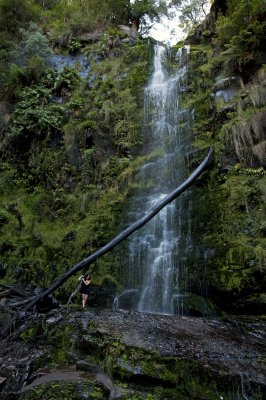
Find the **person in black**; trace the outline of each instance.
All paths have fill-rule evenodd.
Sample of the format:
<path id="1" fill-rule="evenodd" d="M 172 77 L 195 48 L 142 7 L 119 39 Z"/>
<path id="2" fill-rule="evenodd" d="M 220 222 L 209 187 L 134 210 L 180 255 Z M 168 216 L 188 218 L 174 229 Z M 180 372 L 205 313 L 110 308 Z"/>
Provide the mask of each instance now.
<path id="1" fill-rule="evenodd" d="M 80 290 L 82 301 L 82 307 L 84 310 L 86 303 L 87 303 L 90 292 L 90 287 L 91 279 L 89 275 L 87 274 L 85 275 L 80 277 L 79 279 L 81 282 L 81 286 L 79 292 Z"/>

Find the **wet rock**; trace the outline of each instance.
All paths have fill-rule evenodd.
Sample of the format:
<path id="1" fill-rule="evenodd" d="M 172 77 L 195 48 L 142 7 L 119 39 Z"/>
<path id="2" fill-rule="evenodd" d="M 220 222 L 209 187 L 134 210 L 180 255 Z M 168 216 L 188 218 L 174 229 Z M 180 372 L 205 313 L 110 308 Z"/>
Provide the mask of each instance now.
<path id="1" fill-rule="evenodd" d="M 98 373 L 100 370 L 99 366 L 96 365 L 85 360 L 79 360 L 76 364 L 77 371 L 78 370 L 94 373 Z"/>
<path id="2" fill-rule="evenodd" d="M 5 363 L 2 363 L 1 371 L 1 375 L 6 378 L 10 377 L 10 375 L 11 377 L 13 373 L 14 374 L 16 370 L 16 366 L 11 364 L 12 365 L 8 364 L 10 365 L 5 365 Z"/>
<path id="3" fill-rule="evenodd" d="M 2 262 L 0 262 L 0 277 L 1 279 L 4 278 L 4 277 L 6 273 L 7 269 L 6 265 Z"/>
<path id="4" fill-rule="evenodd" d="M 87 43 L 92 43 L 96 42 L 100 40 L 102 36 L 102 32 L 98 32 L 96 31 L 94 32 L 90 32 L 84 33 L 78 36 L 77 38 L 80 42 Z"/>
<path id="5" fill-rule="evenodd" d="M 113 382 L 109 376 L 105 374 L 101 373 L 100 373 L 96 375 L 96 381 L 102 385 L 109 393 L 109 400 L 113 399 L 117 399 L 121 397 L 121 393 L 119 388 L 113 384 Z"/>
<path id="6" fill-rule="evenodd" d="M 99 343 L 98 339 L 94 337 L 92 337 L 88 335 L 83 335 L 82 337 L 78 339 L 78 340 L 75 344 L 75 346 L 77 349 L 85 354 L 89 354 L 97 352 L 101 347 L 101 343 Z"/>
<path id="7" fill-rule="evenodd" d="M 234 104 L 230 104 L 225 106 L 217 112 L 219 112 L 219 114 L 223 117 L 224 115 L 225 117 L 228 112 L 234 112 L 236 110 L 236 106 Z"/>
<path id="8" fill-rule="evenodd" d="M 16 399 L 15 394 L 20 390 L 22 386 L 30 380 L 31 373 L 38 368 L 41 363 L 47 361 L 49 357 L 48 349 L 45 349 L 38 346 L 30 346 L 24 343 L 18 342 L 12 342 L 7 345 L 2 347 L 0 351 L 1 352 L 2 360 L 0 368 L 0 375 L 6 379 L 2 388 L 0 398 L 5 399 L 13 398 Z"/>
<path id="9" fill-rule="evenodd" d="M 214 86 L 214 91 L 216 92 L 220 90 L 225 90 L 231 88 L 235 88 L 239 86 L 239 77 L 237 76 L 234 76 L 230 77 L 218 79 L 217 80 Z"/>
<path id="10" fill-rule="evenodd" d="M 139 33 L 137 31 L 133 30 L 128 26 L 124 25 L 119 25 L 119 27 L 123 33 L 129 37 L 129 38 L 133 38 L 134 39 L 138 37 L 139 35 Z"/>
<path id="11" fill-rule="evenodd" d="M 261 361 L 265 356 L 265 323 L 257 319 L 252 321 L 243 318 L 207 319 L 148 314 L 124 311 L 98 310 L 88 312 L 89 320 L 84 312 L 76 312 L 64 319 L 54 323 L 53 329 L 61 330 L 62 326 L 71 321 L 70 340 L 71 350 L 66 353 L 67 366 L 65 370 L 61 369 L 50 371 L 38 367 L 38 353 L 36 348 L 30 359 L 25 356 L 30 354 L 30 347 L 25 347 L 19 357 L 13 357 L 18 348 L 11 354 L 0 354 L 5 361 L 0 374 L 5 380 L 4 387 L 7 393 L 16 390 L 26 383 L 25 389 L 34 391 L 38 386 L 38 393 L 47 389 L 41 385 L 52 381 L 69 382 L 68 386 L 61 386 L 85 396 L 99 390 L 103 399 L 130 398 L 135 392 L 140 398 L 147 398 L 147 384 L 149 388 L 148 394 L 161 393 L 158 399 L 181 398 L 193 400 L 215 398 L 219 396 L 226 398 L 235 398 L 234 394 L 244 389 L 248 396 L 261 400 L 260 394 L 266 389 L 265 367 Z M 79 329 L 83 324 L 87 324 L 87 335 L 82 335 Z M 88 379 L 97 383 L 97 388 L 93 388 Z M 168 391 L 166 395 L 162 394 L 164 390 Z M 115 377 L 115 385 L 111 377 Z M 108 374 L 102 373 L 103 368 Z M 41 365 L 45 365 L 44 358 Z"/>
<path id="12" fill-rule="evenodd" d="M 126 38 L 124 39 L 123 40 L 122 38 L 121 43 L 134 45 L 136 43 L 135 39 L 131 38 Z"/>
<path id="13" fill-rule="evenodd" d="M 121 350 L 125 356 L 118 359 L 117 367 L 121 367 L 131 375 L 147 375 L 147 370 L 143 369 L 137 361 L 136 350 L 135 355 L 136 361 L 132 363 L 133 357 L 129 349 L 136 348 L 145 350 L 141 359 L 145 359 L 145 352 L 155 352 L 160 354 L 161 362 L 167 357 L 175 357 L 200 362 L 203 369 L 211 370 L 213 374 L 217 374 L 216 378 L 222 374 L 228 382 L 232 379 L 238 380 L 241 375 L 247 376 L 258 385 L 266 385 L 264 366 L 260 365 L 261 353 L 261 339 L 255 339 L 256 333 L 260 334 L 265 328 L 263 323 L 256 325 L 251 322 L 242 321 L 236 325 L 218 320 L 204 320 L 200 318 L 183 318 L 172 316 L 150 315 L 133 312 L 127 314 L 125 319 L 124 313 L 103 311 L 94 318 L 102 332 L 106 331 L 109 336 L 120 337 L 119 344 L 125 346 Z M 149 373 L 152 378 L 161 378 L 153 369 Z M 129 355 L 128 359 L 125 357 L 128 348 Z M 250 369 L 250 360 L 252 360 L 252 368 Z M 262 337 L 265 341 L 265 331 Z"/>
<path id="14" fill-rule="evenodd" d="M 49 324 L 53 324 L 62 320 L 63 318 L 64 317 L 60 314 L 55 315 L 57 314 L 49 316 L 46 320 L 46 322 L 49 326 Z"/>
<path id="15" fill-rule="evenodd" d="M 226 172 L 227 172 L 237 164 L 239 163 L 239 160 L 234 151 L 232 148 L 228 148 L 227 150 L 222 152 L 221 159 L 221 171 Z"/>
<path id="16" fill-rule="evenodd" d="M 7 379 L 8 378 L 0 376 L 0 389 L 2 387 Z"/>
<path id="17" fill-rule="evenodd" d="M 70 364 L 74 364 L 75 365 L 79 359 L 79 356 L 74 352 L 68 352 L 66 355 L 67 362 Z"/>

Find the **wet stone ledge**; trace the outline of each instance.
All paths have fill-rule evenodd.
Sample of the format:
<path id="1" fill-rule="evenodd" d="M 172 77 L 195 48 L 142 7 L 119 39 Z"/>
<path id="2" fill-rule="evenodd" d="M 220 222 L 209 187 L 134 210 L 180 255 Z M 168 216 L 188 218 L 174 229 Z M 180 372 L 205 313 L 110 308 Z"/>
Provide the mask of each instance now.
<path id="1" fill-rule="evenodd" d="M 236 399 L 263 400 L 263 394 L 266 390 L 265 369 L 265 322 L 256 319 L 250 320 L 243 318 L 229 318 L 225 320 L 193 318 L 148 314 L 135 312 L 106 310 L 100 311 L 91 310 L 83 312 L 70 312 L 62 318 L 49 318 L 43 323 L 44 331 L 41 336 L 38 330 L 39 339 L 35 338 L 35 345 L 31 346 L 22 342 L 13 343 L 16 348 L 12 355 L 3 354 L 0 376 L 7 379 L 2 382 L 2 400 L 22 399 L 29 400 L 36 398 L 40 400 L 58 398 L 60 391 L 68 400 L 75 399 L 142 399 L 157 400 L 168 399 L 189 400 Z M 15 390 L 11 390 L 10 376 L 4 376 L 3 371 L 10 369 L 13 364 L 13 375 L 18 378 L 14 386 Z M 25 359 L 22 349 L 28 354 L 29 362 Z M 49 391 L 46 383 L 51 383 Z M 24 362 L 23 374 L 21 368 Z"/>

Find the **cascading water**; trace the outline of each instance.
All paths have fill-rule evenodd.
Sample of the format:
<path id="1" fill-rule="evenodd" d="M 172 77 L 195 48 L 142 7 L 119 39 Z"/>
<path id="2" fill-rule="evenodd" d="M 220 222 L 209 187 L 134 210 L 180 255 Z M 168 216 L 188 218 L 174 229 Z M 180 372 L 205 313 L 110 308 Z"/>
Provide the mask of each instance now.
<path id="1" fill-rule="evenodd" d="M 145 91 L 144 112 L 144 143 L 151 151 L 157 149 L 161 155 L 142 167 L 137 178 L 137 183 L 140 188 L 131 202 L 129 216 L 130 222 L 134 222 L 155 206 L 157 202 L 179 185 L 187 176 L 185 157 L 190 148 L 191 124 L 191 113 L 186 109 L 181 109 L 179 103 L 180 94 L 186 89 L 186 61 L 190 49 L 186 46 L 176 54 L 180 65 L 174 74 L 168 73 L 164 66 L 166 59 L 166 49 L 158 44 L 155 48 L 154 61 L 154 70 L 149 84 Z M 187 255 L 191 246 L 190 219 L 190 201 L 187 191 L 182 196 L 167 206 L 147 224 L 129 239 L 127 251 L 128 260 L 123 260 L 122 272 L 126 279 L 125 285 L 128 289 L 116 299 L 116 305 L 122 308 L 132 308 L 141 311 L 168 314 L 183 314 L 183 295 L 180 290 L 180 275 L 185 276 L 184 272 Z M 185 282 L 181 285 L 184 289 Z"/>

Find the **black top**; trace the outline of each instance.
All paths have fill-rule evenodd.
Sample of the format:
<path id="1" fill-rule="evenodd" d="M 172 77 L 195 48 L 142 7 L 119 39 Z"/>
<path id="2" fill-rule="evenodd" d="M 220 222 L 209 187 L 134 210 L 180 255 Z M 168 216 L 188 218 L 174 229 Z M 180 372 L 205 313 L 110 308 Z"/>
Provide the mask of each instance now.
<path id="1" fill-rule="evenodd" d="M 87 294 L 91 293 L 90 292 L 90 286 L 85 284 L 83 281 L 81 282 L 80 293 Z"/>

